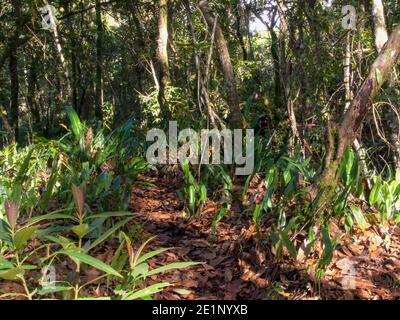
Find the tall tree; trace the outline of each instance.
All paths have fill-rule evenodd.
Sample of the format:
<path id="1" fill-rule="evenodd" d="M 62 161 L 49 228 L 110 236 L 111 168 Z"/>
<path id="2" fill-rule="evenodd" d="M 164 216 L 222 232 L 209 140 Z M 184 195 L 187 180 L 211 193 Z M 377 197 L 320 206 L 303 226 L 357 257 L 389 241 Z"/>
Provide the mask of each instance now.
<path id="1" fill-rule="evenodd" d="M 13 0 L 12 5 L 13 15 L 15 23 L 15 30 L 13 38 L 10 43 L 9 58 L 10 89 L 10 118 L 9 122 L 13 130 L 12 135 L 12 140 L 14 144 L 18 140 L 19 132 L 19 85 L 18 62 L 18 49 L 17 42 L 19 37 L 20 1 L 18 0 Z"/>
<path id="2" fill-rule="evenodd" d="M 230 125 L 234 128 L 241 128 L 245 126 L 245 122 L 240 109 L 240 99 L 237 90 L 237 86 L 232 63 L 226 41 L 222 30 L 219 23 L 214 19 L 217 19 L 212 13 L 209 8 L 207 0 L 201 0 L 198 5 L 204 16 L 208 25 L 212 28 L 215 24 L 215 45 L 217 49 L 224 76 L 228 106 L 230 110 Z"/>
<path id="3" fill-rule="evenodd" d="M 157 75 L 159 87 L 158 100 L 164 120 L 168 120 L 170 116 L 170 112 L 166 96 L 167 91 L 170 80 L 170 76 L 168 54 L 168 15 L 167 0 L 160 0 L 159 3 L 158 35 L 157 46 L 157 67 L 158 65 Z"/>
<path id="4" fill-rule="evenodd" d="M 383 47 L 386 43 L 388 39 L 388 34 L 386 24 L 385 13 L 384 6 L 382 0 L 372 0 L 372 13 L 374 25 L 374 39 L 376 51 L 380 53 Z M 385 114 L 387 119 L 389 135 L 389 139 L 393 153 L 393 160 L 396 168 L 400 168 L 400 148 L 399 131 L 400 125 L 398 117 L 396 112 L 391 108 L 396 108 L 393 106 L 390 107 Z"/>
<path id="5" fill-rule="evenodd" d="M 387 41 L 388 39 L 388 33 L 387 33 L 385 17 L 384 12 L 384 7 L 382 1 L 383 0 L 372 0 L 372 10 L 374 25 L 375 45 L 378 52 L 379 53 Z"/>
<path id="6" fill-rule="evenodd" d="M 101 4 L 100 0 L 96 0 L 96 25 L 97 29 L 96 36 L 97 36 L 96 41 L 96 77 L 95 98 L 95 102 L 96 106 L 95 111 L 96 117 L 101 120 L 103 117 L 103 103 L 104 99 L 103 94 L 103 43 L 104 31 L 102 19 L 102 11 Z"/>

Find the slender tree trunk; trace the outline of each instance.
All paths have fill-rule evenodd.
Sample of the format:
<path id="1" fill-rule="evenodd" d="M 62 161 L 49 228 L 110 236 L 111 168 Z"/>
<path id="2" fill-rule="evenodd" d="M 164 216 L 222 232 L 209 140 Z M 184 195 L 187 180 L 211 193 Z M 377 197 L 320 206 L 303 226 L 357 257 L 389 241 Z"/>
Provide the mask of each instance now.
<path id="1" fill-rule="evenodd" d="M 38 90 L 37 81 L 37 75 L 36 54 L 33 54 L 30 64 L 28 74 L 28 93 L 27 100 L 29 108 L 33 118 L 34 125 L 33 127 L 41 133 L 41 122 L 40 113 L 37 100 L 37 88 Z"/>
<path id="2" fill-rule="evenodd" d="M 164 118 L 164 121 L 168 121 L 170 117 L 170 112 L 166 96 L 170 79 L 169 65 L 168 54 L 168 17 L 167 0 L 159 0 L 159 15 L 158 28 L 159 33 L 157 43 L 157 65 L 158 69 L 157 71 L 157 75 L 159 86 L 158 100 L 160 107 L 162 113 Z"/>
<path id="3" fill-rule="evenodd" d="M 103 116 L 103 105 L 104 99 L 103 94 L 104 96 L 103 89 L 103 43 L 104 31 L 102 19 L 101 6 L 100 0 L 96 0 L 96 24 L 97 28 L 96 51 L 96 75 L 95 98 L 95 112 L 96 118 L 102 120 Z"/>
<path id="4" fill-rule="evenodd" d="M 376 52 L 380 53 L 383 47 L 386 43 L 388 39 L 388 35 L 387 31 L 383 4 L 382 0 L 372 0 L 372 13 L 374 24 L 374 37 Z M 395 111 L 389 108 L 385 115 L 387 119 L 389 135 L 389 140 L 392 146 L 393 154 L 393 160 L 396 168 L 400 168 L 400 142 L 398 138 L 399 134 L 399 129 L 400 125 Z"/>
<path id="5" fill-rule="evenodd" d="M 218 117 L 212 108 L 211 105 L 207 88 L 206 79 L 205 81 L 206 76 L 203 76 L 201 65 L 200 55 L 197 48 L 198 46 L 198 41 L 196 37 L 194 26 L 192 20 L 192 16 L 189 3 L 189 0 L 182 0 L 184 5 L 188 21 L 189 30 L 192 36 L 192 40 L 194 51 L 194 59 L 196 71 L 197 85 L 197 97 L 199 109 L 202 114 L 204 110 L 208 110 L 207 111 L 212 127 L 217 128 L 216 122 L 216 118 L 219 119 Z"/>
<path id="6" fill-rule="evenodd" d="M 350 104 L 353 97 L 353 96 L 351 88 L 351 57 L 352 53 L 351 46 L 351 32 L 349 31 L 347 32 L 346 41 L 346 46 L 344 62 L 344 73 L 345 95 L 346 102 L 345 106 L 345 110 L 346 112 Z"/>
<path id="7" fill-rule="evenodd" d="M 16 29 L 14 35 L 14 39 L 10 42 L 9 61 L 10 87 L 10 110 L 9 123 L 13 130 L 11 139 L 14 144 L 18 140 L 19 132 L 19 85 L 18 62 L 18 52 L 17 40 L 19 36 L 19 29 L 20 27 L 17 21 L 18 21 L 20 10 L 20 5 L 19 0 L 13 0 L 12 3 L 13 13 L 16 23 Z"/>
<path id="8" fill-rule="evenodd" d="M 291 61 L 288 61 L 286 53 L 287 48 L 286 37 L 289 36 L 289 43 L 288 45 L 294 54 L 298 56 L 297 49 L 295 45 L 295 32 L 293 28 L 289 23 L 286 17 L 287 8 L 283 0 L 277 0 L 277 6 L 280 20 L 279 43 L 279 56 L 281 88 L 284 95 L 284 99 L 287 109 L 290 126 L 288 149 L 289 155 L 293 156 L 294 154 L 296 143 L 297 141 L 301 142 L 297 124 L 296 114 L 297 108 L 295 102 L 298 97 L 301 88 L 296 91 L 292 75 L 293 74 Z M 301 37 L 299 41 L 302 41 Z"/>
<path id="9" fill-rule="evenodd" d="M 374 27 L 375 45 L 378 52 L 379 53 L 387 41 L 388 39 L 388 33 L 387 33 L 385 17 L 384 12 L 384 7 L 382 1 L 383 0 L 372 0 L 372 11 L 374 23 Z"/>
<path id="10" fill-rule="evenodd" d="M 239 0 L 235 6 L 234 11 L 235 16 L 236 20 L 235 25 L 236 31 L 236 35 L 238 39 L 240 46 L 242 50 L 243 60 L 246 61 L 248 60 L 248 55 L 246 47 L 244 40 L 242 29 L 241 7 L 241 5 L 240 0 Z"/>
<path id="11" fill-rule="evenodd" d="M 236 81 L 230 56 L 225 38 L 221 28 L 218 22 L 216 23 L 215 38 L 215 45 L 217 49 L 220 61 L 223 71 L 225 82 L 225 88 L 227 96 L 227 100 L 230 111 L 230 123 L 231 127 L 236 128 L 242 128 L 246 126 L 244 119 L 241 113 L 239 95 L 238 96 Z M 205 0 L 199 2 L 199 7 L 203 14 L 206 20 L 209 27 L 213 27 L 215 23 L 215 18 L 211 12 L 208 7 L 208 2 Z"/>
<path id="12" fill-rule="evenodd" d="M 344 113 L 347 111 L 353 99 L 352 82 L 352 70 L 351 66 L 352 48 L 351 39 L 352 41 L 351 32 L 352 31 L 348 31 L 346 39 L 346 48 L 344 62 L 344 73 L 345 95 L 346 102 L 345 104 Z M 365 178 L 369 187 L 371 186 L 370 180 L 368 177 L 368 168 L 365 162 L 365 158 L 367 157 L 367 152 L 358 139 L 356 138 L 353 143 L 354 147 L 360 158 L 360 161 Z"/>
<path id="13" fill-rule="evenodd" d="M 274 100 L 276 107 L 276 108 L 280 109 L 283 105 L 282 89 L 281 76 L 281 71 L 279 43 L 279 39 L 273 27 L 268 30 L 270 31 L 269 32 L 271 37 L 271 55 L 273 63 L 274 71 Z"/>
<path id="14" fill-rule="evenodd" d="M 54 115 L 56 118 L 60 113 L 62 104 L 71 104 L 72 97 L 71 90 L 72 86 L 71 85 L 69 73 L 63 49 L 58 31 L 58 27 L 54 20 L 54 27 L 50 30 L 53 34 L 54 42 L 57 52 L 60 65 L 60 69 L 61 71 L 59 75 L 60 83 L 60 87 L 59 94 L 57 99 L 58 101 Z M 49 4 L 47 0 L 44 0 L 44 2 L 47 6 Z M 50 126 L 54 126 L 54 121 L 52 121 Z M 55 18 L 51 12 L 51 19 Z"/>
<path id="15" fill-rule="evenodd" d="M 254 59 L 254 50 L 251 32 L 250 30 L 251 18 L 251 14 L 252 10 L 251 9 L 251 5 L 250 5 L 246 3 L 244 5 L 244 16 L 246 32 L 248 47 L 248 60 L 253 61 Z"/>

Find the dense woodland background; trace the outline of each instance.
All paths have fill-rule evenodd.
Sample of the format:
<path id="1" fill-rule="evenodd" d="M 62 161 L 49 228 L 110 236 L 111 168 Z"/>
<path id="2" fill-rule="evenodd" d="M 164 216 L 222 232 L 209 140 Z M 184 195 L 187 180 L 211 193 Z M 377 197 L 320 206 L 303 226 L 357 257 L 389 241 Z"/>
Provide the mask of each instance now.
<path id="1" fill-rule="evenodd" d="M 24 278 L 23 263 L 17 256 L 29 253 L 26 261 L 41 267 L 35 257 L 49 242 L 64 248 L 53 255 L 66 255 L 77 267 L 58 265 L 59 274 L 75 273 L 75 278 L 59 278 L 72 284 L 55 291 L 42 291 L 42 295 L 63 293 L 65 298 L 88 296 L 116 296 L 128 299 L 146 298 L 162 290 L 166 283 L 150 284 L 151 291 L 141 292 L 145 282 L 137 278 L 162 263 L 186 260 L 204 261 L 209 268 L 197 266 L 182 283 L 173 274 L 168 281 L 180 284 L 184 289 L 162 293 L 158 298 L 311 298 L 394 298 L 399 286 L 400 132 L 399 56 L 400 52 L 400 3 L 396 0 L 304 0 L 227 0 L 213 1 L 173 0 L 59 0 L 50 2 L 37 0 L 0 0 L 0 11 L 0 188 L 0 216 L 4 224 L 0 232 L 0 278 L 21 283 L 21 288 L 4 283 L 2 293 L 18 293 L 29 300 L 36 297 L 35 273 Z M 169 120 L 178 121 L 179 128 L 253 128 L 256 135 L 256 167 L 250 177 L 235 177 L 231 166 L 171 166 L 149 167 L 145 160 L 146 132 L 153 128 L 166 128 Z M 167 257 L 138 268 L 133 253 L 142 254 L 142 245 L 151 233 L 162 239 L 153 246 L 176 246 L 182 248 L 172 260 Z M 377 274 L 364 273 L 356 268 L 358 283 L 348 291 L 338 279 L 351 269 L 343 262 L 362 263 L 354 257 L 362 257 Z M 67 219 L 64 215 L 50 218 L 53 223 L 29 229 L 59 210 L 77 214 L 72 228 L 53 219 Z M 47 4 L 55 7 L 56 27 L 44 29 L 41 9 Z M 85 220 L 96 212 L 117 212 L 110 221 L 89 222 Z M 81 273 L 85 264 L 107 273 L 98 279 Z M 127 211 L 138 212 L 141 217 L 128 221 L 119 219 Z M 125 280 L 112 290 L 110 277 L 122 274 Z M 102 246 L 94 251 L 97 263 L 81 255 L 93 253 L 90 243 Z M 206 239 L 214 249 L 211 254 L 198 243 Z M 66 236 L 77 251 L 66 253 Z M 130 263 L 115 263 L 122 251 Z M 90 282 L 83 291 L 79 284 L 80 276 Z M 217 267 L 212 261 L 221 256 L 227 258 Z M 180 225 L 163 225 L 164 219 Z M 105 257 L 105 251 L 114 253 L 114 257 Z M 193 245 L 196 253 L 184 250 Z M 99 292 L 92 284 L 102 284 Z M 395 266 L 385 268 L 391 260 Z"/>

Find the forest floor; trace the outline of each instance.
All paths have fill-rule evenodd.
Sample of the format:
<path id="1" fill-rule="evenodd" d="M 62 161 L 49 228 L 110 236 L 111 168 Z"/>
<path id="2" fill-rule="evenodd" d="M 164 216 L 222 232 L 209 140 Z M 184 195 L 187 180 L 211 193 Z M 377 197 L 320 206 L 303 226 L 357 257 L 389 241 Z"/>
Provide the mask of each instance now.
<path id="1" fill-rule="evenodd" d="M 183 187 L 179 169 L 174 172 L 158 172 L 142 178 L 147 184 L 134 187 L 130 210 L 139 214 L 135 216 L 127 227 L 138 237 L 135 243 L 140 244 L 149 237 L 157 236 L 145 249 L 145 253 L 162 247 L 171 249 L 149 260 L 150 267 L 155 268 L 173 262 L 194 261 L 203 263 L 189 268 L 174 270 L 150 278 L 147 285 L 162 281 L 169 282 L 174 285 L 155 295 L 155 299 L 177 300 L 181 299 L 200 300 L 221 300 L 286 299 L 290 300 L 309 299 L 400 299 L 400 227 L 395 225 L 368 225 L 364 232 L 358 229 L 350 233 L 343 232 L 333 221 L 330 227 L 331 235 L 340 234 L 340 245 L 334 253 L 333 259 L 318 287 L 314 281 L 312 272 L 307 272 L 307 265 L 315 264 L 319 254 L 312 254 L 305 264 L 303 260 L 296 261 L 287 255 L 278 262 L 267 242 L 263 241 L 262 233 L 266 228 L 261 228 L 261 235 L 255 231 L 251 216 L 245 214 L 239 204 L 232 207 L 229 213 L 217 226 L 215 236 L 212 232 L 212 223 L 219 210 L 218 202 L 208 201 L 203 210 L 201 216 L 188 219 L 184 216 L 184 202 L 178 197 L 178 191 Z M 113 240 L 106 243 L 92 254 L 98 259 L 110 264 L 119 242 Z M 104 282 L 97 282 L 82 292 L 85 296 L 100 297 L 108 294 Z M 59 280 L 63 279 L 76 268 L 72 261 L 58 261 L 56 268 Z M 24 293 L 23 286 L 15 282 L 3 281 L 0 286 L 4 293 Z M 99 276 L 99 271 L 93 268 L 87 268 L 83 273 L 83 277 L 89 281 Z M 40 271 L 33 270 L 29 272 L 28 282 L 33 284 L 40 276 Z M 32 249 L 41 245 L 33 241 L 30 245 Z M 353 281 L 348 283 L 349 276 Z"/>
<path id="2" fill-rule="evenodd" d="M 133 223 L 142 226 L 143 237 L 157 236 L 150 246 L 153 250 L 162 247 L 172 248 L 168 252 L 150 260 L 151 267 L 161 266 L 167 263 L 182 261 L 198 261 L 204 264 L 186 269 L 172 271 L 161 276 L 163 281 L 169 281 L 173 286 L 156 295 L 155 299 L 225 299 L 229 300 L 242 299 L 398 299 L 400 295 L 400 230 L 398 226 L 384 225 L 380 227 L 369 225 L 365 231 L 358 230 L 352 234 L 344 233 L 340 240 L 341 245 L 335 252 L 333 260 L 318 288 L 307 271 L 307 265 L 288 258 L 277 262 L 269 248 L 262 245 L 252 225 L 251 217 L 244 215 L 239 207 L 232 207 L 229 215 L 218 224 L 215 235 L 212 234 L 212 222 L 219 209 L 216 202 L 208 201 L 200 217 L 187 220 L 183 213 L 184 205 L 176 193 L 182 186 L 182 180 L 179 176 L 168 173 L 145 178 L 152 186 L 134 188 L 131 206 L 131 211 L 140 213 Z M 334 223 L 331 227 L 331 232 L 342 232 Z M 150 282 L 161 281 L 155 277 Z M 348 283 L 346 279 L 354 280 Z M 180 289 L 185 289 L 184 295 Z"/>

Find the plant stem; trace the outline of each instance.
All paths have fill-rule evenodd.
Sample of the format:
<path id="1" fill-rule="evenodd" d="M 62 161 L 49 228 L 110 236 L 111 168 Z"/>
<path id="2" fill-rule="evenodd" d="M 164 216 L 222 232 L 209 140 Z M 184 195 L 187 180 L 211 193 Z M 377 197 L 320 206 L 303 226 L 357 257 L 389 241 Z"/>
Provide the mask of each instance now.
<path id="1" fill-rule="evenodd" d="M 79 281 L 80 267 L 80 263 L 81 262 L 77 261 L 77 266 L 75 276 L 76 277 L 75 282 L 75 295 L 74 299 L 77 300 L 79 295 L 79 289 L 80 291 L 79 285 Z M 82 245 L 82 240 L 83 239 L 79 238 L 78 246 L 80 250 Z"/>
<path id="2" fill-rule="evenodd" d="M 22 275 L 21 274 L 20 279 L 22 283 L 27 296 L 28 300 L 32 300 L 32 295 L 29 290 L 27 286 L 27 284 L 24 275 Z M 21 267 L 21 263 L 20 262 L 18 253 L 16 253 L 16 259 L 17 267 Z"/>

